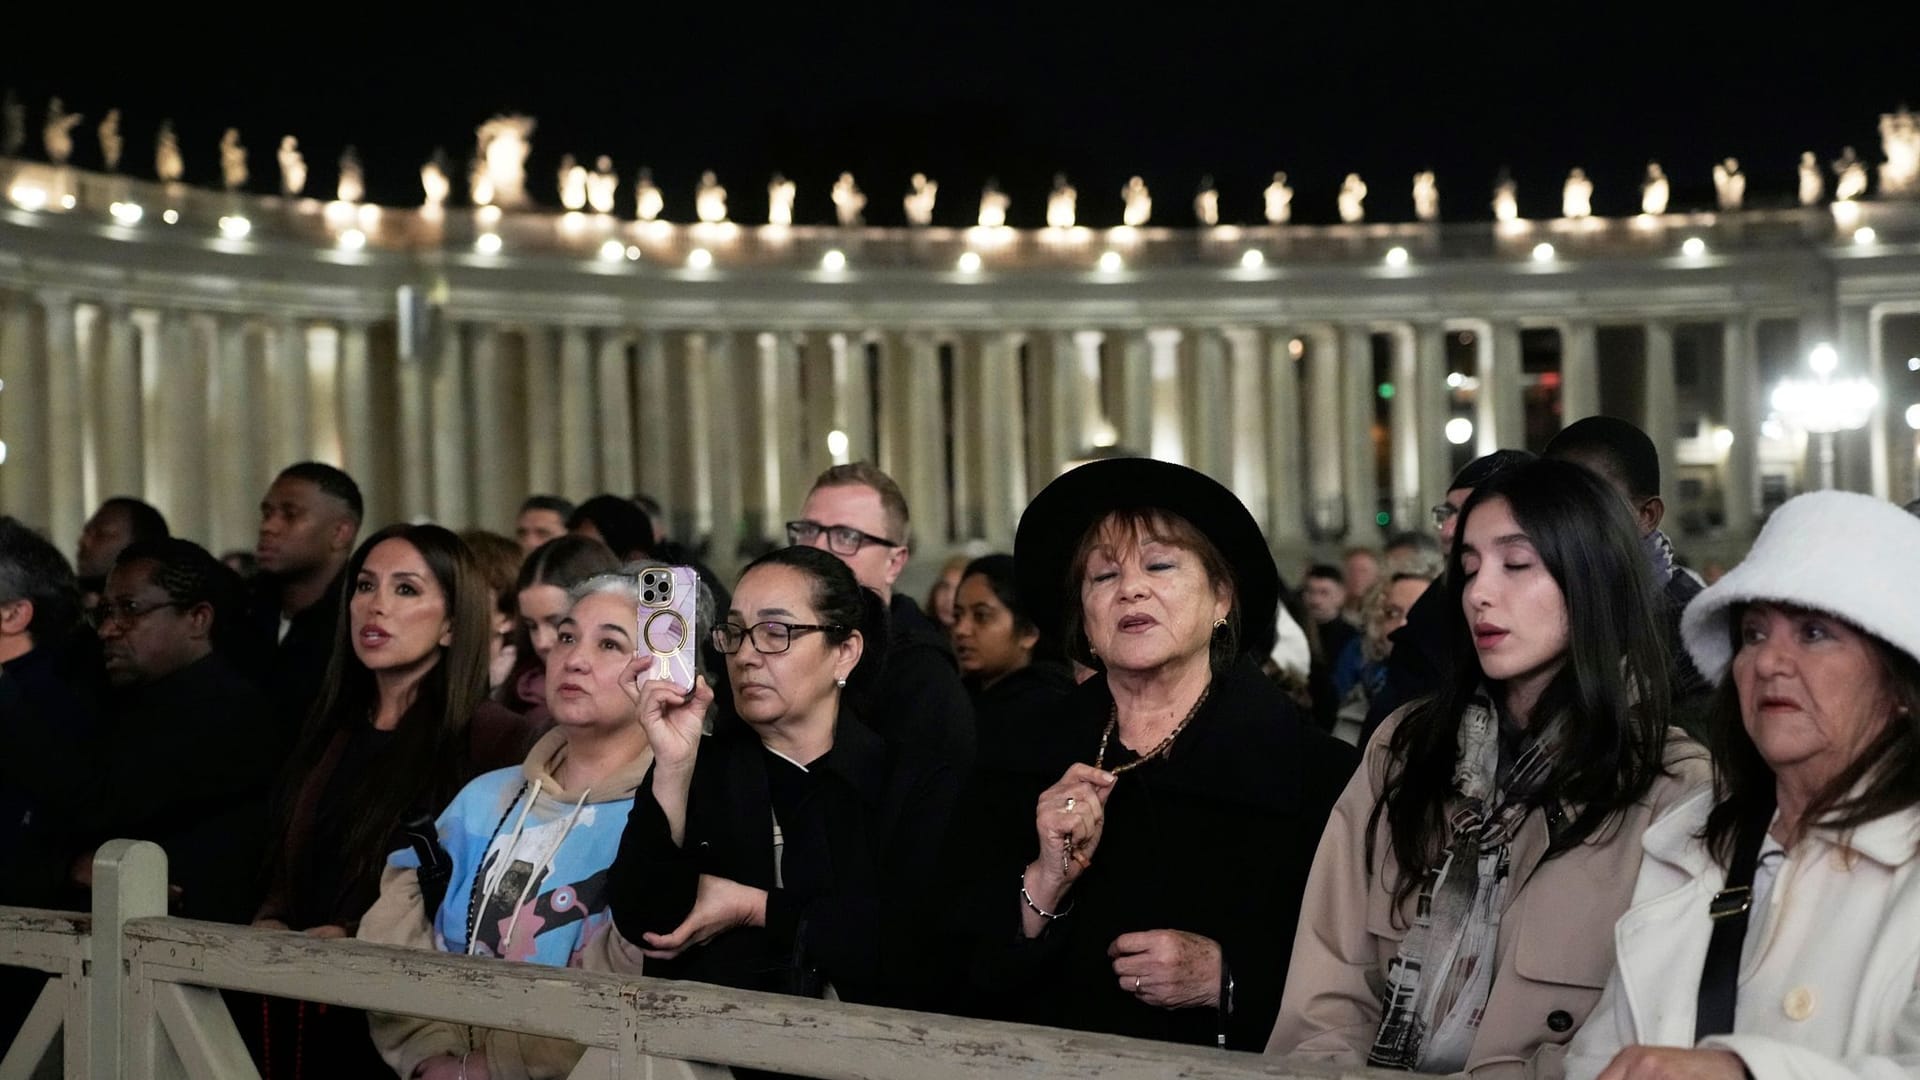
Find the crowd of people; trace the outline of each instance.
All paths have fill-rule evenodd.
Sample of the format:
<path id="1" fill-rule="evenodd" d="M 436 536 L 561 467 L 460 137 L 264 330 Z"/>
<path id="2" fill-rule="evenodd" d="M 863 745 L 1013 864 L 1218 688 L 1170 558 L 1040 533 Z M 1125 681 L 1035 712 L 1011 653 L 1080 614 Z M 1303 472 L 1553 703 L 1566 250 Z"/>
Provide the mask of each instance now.
<path id="1" fill-rule="evenodd" d="M 163 846 L 175 913 L 290 933 L 1056 1026 L 1425 1073 L 1614 1080 L 1883 1077 L 1920 1074 L 1920 516 L 1862 494 L 1808 493 L 1773 513 L 1745 561 L 1710 586 L 1679 564 L 1661 528 L 1660 459 L 1644 432 L 1598 416 L 1569 425 L 1539 454 L 1498 450 L 1461 469 L 1423 532 L 1304 567 L 1296 590 L 1234 492 L 1192 469 L 1144 458 L 1101 459 L 1059 475 L 1024 510 L 1011 552 L 949 561 L 922 606 L 897 589 L 914 547 L 909 509 L 894 480 L 868 464 L 834 466 L 816 480 L 777 547 L 724 581 L 661 528 L 660 506 L 644 496 L 528 497 L 508 535 L 405 523 L 369 530 L 355 480 L 324 463 L 289 465 L 264 494 L 251 559 L 215 557 L 135 498 L 108 499 L 85 525 L 73 561 L 23 522 L 0 519 L 0 903 L 85 909 L 94 849 L 119 836 Z M 264 1076 L 559 1077 L 572 1073 L 580 1048 L 526 1034 L 234 994 L 228 1004 Z M 664 573 L 692 586 L 694 676 L 677 678 L 647 627 Z M 16 1025 L 38 989 L 37 976 L 5 972 L 0 1018 Z"/>

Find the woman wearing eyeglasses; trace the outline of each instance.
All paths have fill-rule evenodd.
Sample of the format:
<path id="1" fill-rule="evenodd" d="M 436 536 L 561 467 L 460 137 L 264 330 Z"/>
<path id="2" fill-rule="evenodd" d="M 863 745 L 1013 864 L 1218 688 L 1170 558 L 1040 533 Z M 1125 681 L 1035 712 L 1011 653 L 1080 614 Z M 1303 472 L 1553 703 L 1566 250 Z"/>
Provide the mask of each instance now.
<path id="1" fill-rule="evenodd" d="M 885 637 L 884 610 L 877 595 L 861 587 L 845 564 L 826 551 L 794 546 L 750 563 L 736 586 L 730 610 L 711 638 L 726 659 L 737 722 L 702 735 L 713 696 L 702 682 L 689 694 L 662 680 L 643 684 L 640 711 L 656 760 L 637 796 L 610 876 L 614 921 L 622 936 L 645 952 L 647 974 L 818 997 L 830 991 L 848 1000 L 891 1005 L 913 1005 L 927 966 L 915 962 L 930 881 L 952 801 L 941 785 L 896 773 L 924 767 L 897 756 L 858 716 L 853 702 L 878 668 Z"/>

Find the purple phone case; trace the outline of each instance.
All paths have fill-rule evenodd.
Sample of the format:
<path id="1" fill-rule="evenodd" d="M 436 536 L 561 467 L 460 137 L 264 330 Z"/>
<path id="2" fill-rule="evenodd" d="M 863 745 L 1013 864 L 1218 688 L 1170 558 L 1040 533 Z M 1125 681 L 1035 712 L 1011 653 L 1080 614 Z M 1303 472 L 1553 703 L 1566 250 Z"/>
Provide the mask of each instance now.
<path id="1" fill-rule="evenodd" d="M 691 691 L 695 680 L 698 633 L 696 610 L 698 584 L 694 570 L 684 566 L 648 568 L 640 574 L 641 601 L 638 613 L 638 640 L 642 649 L 652 654 L 654 663 L 649 677 L 671 681 L 683 690 Z"/>

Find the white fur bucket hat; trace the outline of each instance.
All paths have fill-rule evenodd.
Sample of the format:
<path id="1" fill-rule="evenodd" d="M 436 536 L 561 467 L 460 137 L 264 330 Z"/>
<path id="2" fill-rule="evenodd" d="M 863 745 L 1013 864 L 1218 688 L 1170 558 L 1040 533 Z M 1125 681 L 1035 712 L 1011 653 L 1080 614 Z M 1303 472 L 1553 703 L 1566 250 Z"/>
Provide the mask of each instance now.
<path id="1" fill-rule="evenodd" d="M 1775 511 L 1755 541 L 1746 559 L 1693 599 L 1684 612 L 1680 632 L 1700 674 L 1717 685 L 1731 660 L 1733 651 L 1728 621 L 1735 605 L 1756 601 L 1773 601 L 1832 614 L 1876 636 L 1909 655 L 1920 659 L 1920 519 L 1889 502 L 1860 493 L 1821 491 L 1794 497 Z"/>

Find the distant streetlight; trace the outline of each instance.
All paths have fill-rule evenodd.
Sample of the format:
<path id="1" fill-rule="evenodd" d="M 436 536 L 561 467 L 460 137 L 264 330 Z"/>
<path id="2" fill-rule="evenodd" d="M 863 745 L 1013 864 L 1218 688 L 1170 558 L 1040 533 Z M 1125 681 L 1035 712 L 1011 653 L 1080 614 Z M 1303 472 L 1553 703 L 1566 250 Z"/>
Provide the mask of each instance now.
<path id="1" fill-rule="evenodd" d="M 1838 353 L 1831 344 L 1820 343 L 1811 350 L 1807 364 L 1816 376 L 1812 379 L 1787 378 L 1781 381 L 1771 393 L 1771 406 L 1786 422 L 1818 438 L 1819 487 L 1827 489 L 1835 487 L 1835 459 L 1834 436 L 1837 432 L 1858 430 L 1868 423 L 1879 401 L 1879 389 L 1867 378 L 1832 378 L 1839 365 Z"/>

